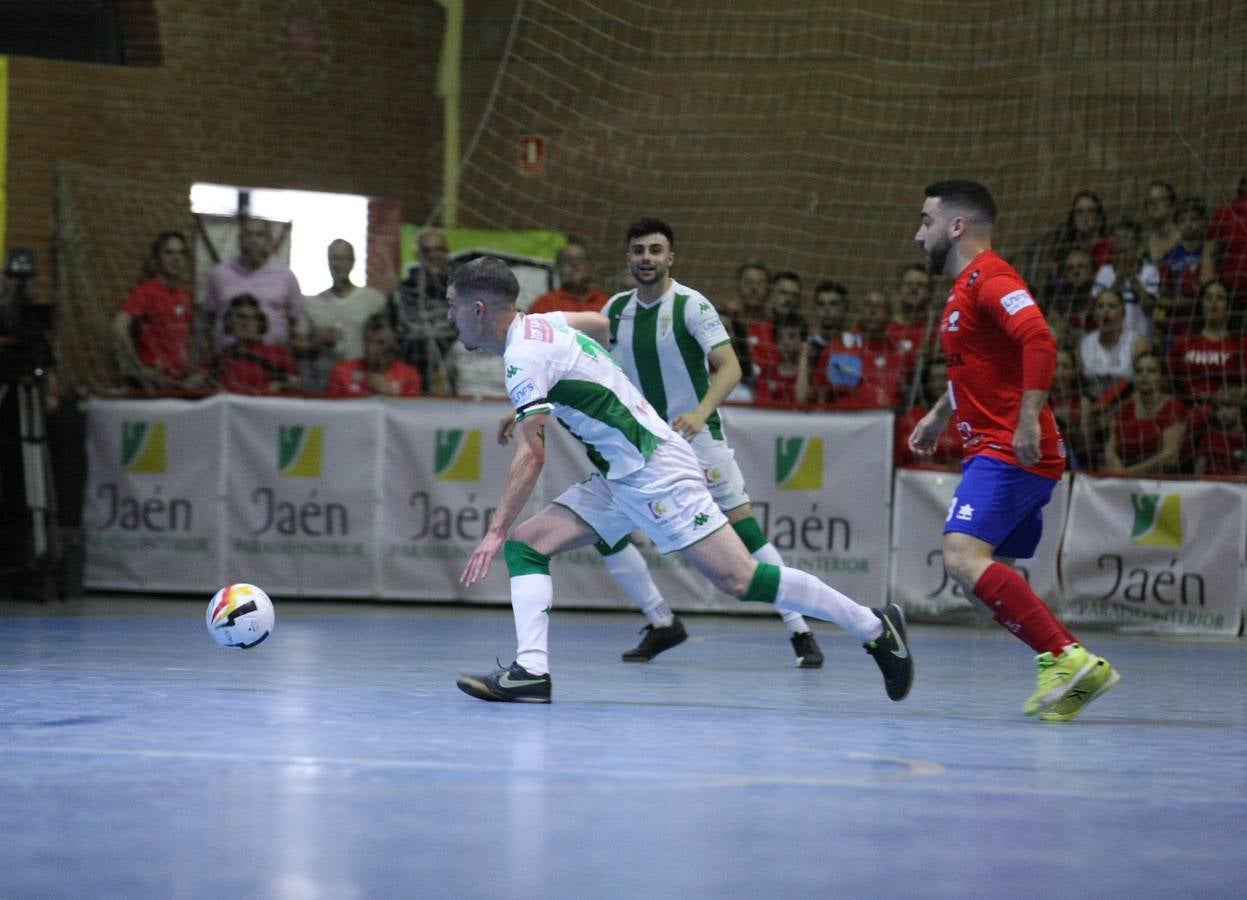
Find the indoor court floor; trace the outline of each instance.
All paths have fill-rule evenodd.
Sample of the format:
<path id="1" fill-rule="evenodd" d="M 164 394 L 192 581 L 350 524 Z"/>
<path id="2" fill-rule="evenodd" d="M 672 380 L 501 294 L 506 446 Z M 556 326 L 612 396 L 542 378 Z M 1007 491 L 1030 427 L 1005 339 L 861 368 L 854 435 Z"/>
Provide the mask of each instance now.
<path id="1" fill-rule="evenodd" d="M 106 596 L 55 604 L 0 603 L 0 898 L 760 898 L 1148 898 L 1241 897 L 1247 867 L 1247 641 L 1086 633 L 1087 644 L 1113 661 L 1123 680 L 1074 723 L 1040 723 L 1019 714 L 1034 681 L 1030 651 L 998 629 L 910 626 L 918 680 L 906 702 L 888 702 L 874 663 L 851 638 L 828 624 L 815 627 L 828 661 L 822 670 L 798 670 L 779 619 L 749 616 L 687 616 L 690 641 L 647 664 L 623 664 L 618 655 L 637 641 L 639 614 L 554 611 L 551 629 L 553 705 L 499 704 L 473 700 L 454 687 L 458 671 L 485 672 L 514 656 L 514 633 L 509 608 L 278 602 L 276 630 L 267 642 L 247 652 L 219 649 L 204 630 L 204 601 Z"/>

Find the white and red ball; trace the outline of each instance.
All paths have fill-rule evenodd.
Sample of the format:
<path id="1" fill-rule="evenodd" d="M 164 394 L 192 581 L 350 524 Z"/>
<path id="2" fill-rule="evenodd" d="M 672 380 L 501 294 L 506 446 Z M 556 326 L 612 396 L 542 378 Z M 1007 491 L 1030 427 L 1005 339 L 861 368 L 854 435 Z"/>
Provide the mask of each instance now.
<path id="1" fill-rule="evenodd" d="M 261 589 L 248 583 L 234 583 L 226 586 L 216 593 L 209 604 L 206 615 L 207 629 L 217 643 L 225 647 L 237 649 L 246 649 L 254 647 L 266 639 L 272 631 L 275 621 L 275 612 L 270 597 Z"/>

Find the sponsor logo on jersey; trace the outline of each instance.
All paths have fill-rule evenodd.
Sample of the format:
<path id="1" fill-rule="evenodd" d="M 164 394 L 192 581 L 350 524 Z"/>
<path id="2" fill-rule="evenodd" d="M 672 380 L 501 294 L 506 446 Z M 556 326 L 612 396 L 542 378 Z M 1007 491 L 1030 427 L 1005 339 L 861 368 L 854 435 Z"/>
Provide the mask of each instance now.
<path id="1" fill-rule="evenodd" d="M 535 398 L 537 393 L 537 388 L 535 382 L 530 378 L 521 382 L 509 390 L 509 396 L 512 403 L 517 409 Z"/>
<path id="2" fill-rule="evenodd" d="M 554 330 L 548 322 L 542 318 L 529 316 L 524 319 L 524 335 L 526 339 L 544 342 L 553 342 Z"/>
<path id="3" fill-rule="evenodd" d="M 1034 305 L 1034 301 L 1030 295 L 1026 290 L 1019 289 L 1009 293 L 1000 299 L 1000 303 L 1007 313 L 1012 316 L 1022 309 Z"/>

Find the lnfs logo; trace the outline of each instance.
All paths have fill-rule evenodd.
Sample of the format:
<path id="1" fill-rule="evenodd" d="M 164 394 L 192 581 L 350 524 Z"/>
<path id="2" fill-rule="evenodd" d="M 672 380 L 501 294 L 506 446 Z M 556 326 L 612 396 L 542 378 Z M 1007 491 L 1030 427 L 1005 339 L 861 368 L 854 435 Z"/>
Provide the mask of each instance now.
<path id="1" fill-rule="evenodd" d="M 823 439 L 819 437 L 777 437 L 775 447 L 775 480 L 780 490 L 807 490 L 818 491 L 823 489 Z"/>
<path id="2" fill-rule="evenodd" d="M 324 427 L 319 425 L 308 426 L 298 425 L 284 425 L 278 427 L 278 474 L 284 477 L 306 477 L 317 478 L 321 476 L 323 461 Z"/>
<path id="3" fill-rule="evenodd" d="M 1131 499 L 1134 515 L 1130 539 L 1136 544 L 1165 547 L 1180 548 L 1183 542 L 1183 533 L 1180 495 L 1132 494 Z"/>
<path id="4" fill-rule="evenodd" d="M 443 430 L 439 429 L 436 434 L 435 471 L 437 479 L 449 481 L 479 481 L 481 477 L 481 429 L 453 429 Z"/>
<path id="5" fill-rule="evenodd" d="M 164 422 L 122 421 L 121 447 L 122 465 L 125 471 L 135 473 L 159 474 L 167 472 L 167 453 L 166 426 Z"/>

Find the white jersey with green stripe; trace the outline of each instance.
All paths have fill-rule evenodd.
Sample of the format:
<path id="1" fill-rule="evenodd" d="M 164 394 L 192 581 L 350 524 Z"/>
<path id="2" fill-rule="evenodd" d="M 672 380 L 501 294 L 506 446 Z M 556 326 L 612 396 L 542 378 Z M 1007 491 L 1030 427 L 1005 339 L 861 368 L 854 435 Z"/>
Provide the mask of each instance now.
<path id="1" fill-rule="evenodd" d="M 635 290 L 615 295 L 601 311 L 610 319 L 611 354 L 665 421 L 695 408 L 709 389 L 708 353 L 716 347 L 730 342 L 730 338 L 717 312 L 707 298 L 699 292 L 672 280 L 669 290 L 651 304 L 640 303 Z M 707 418 L 704 429 L 716 440 L 723 440 L 721 420 L 717 409 Z"/>
<path id="2" fill-rule="evenodd" d="M 507 391 L 517 414 L 517 423 L 535 414 L 553 414 L 584 446 L 591 461 L 605 477 L 616 480 L 641 468 L 661 442 L 680 439 L 653 408 L 600 344 L 570 326 L 562 312 L 543 314 L 519 314 L 508 329 L 503 357 Z"/>

